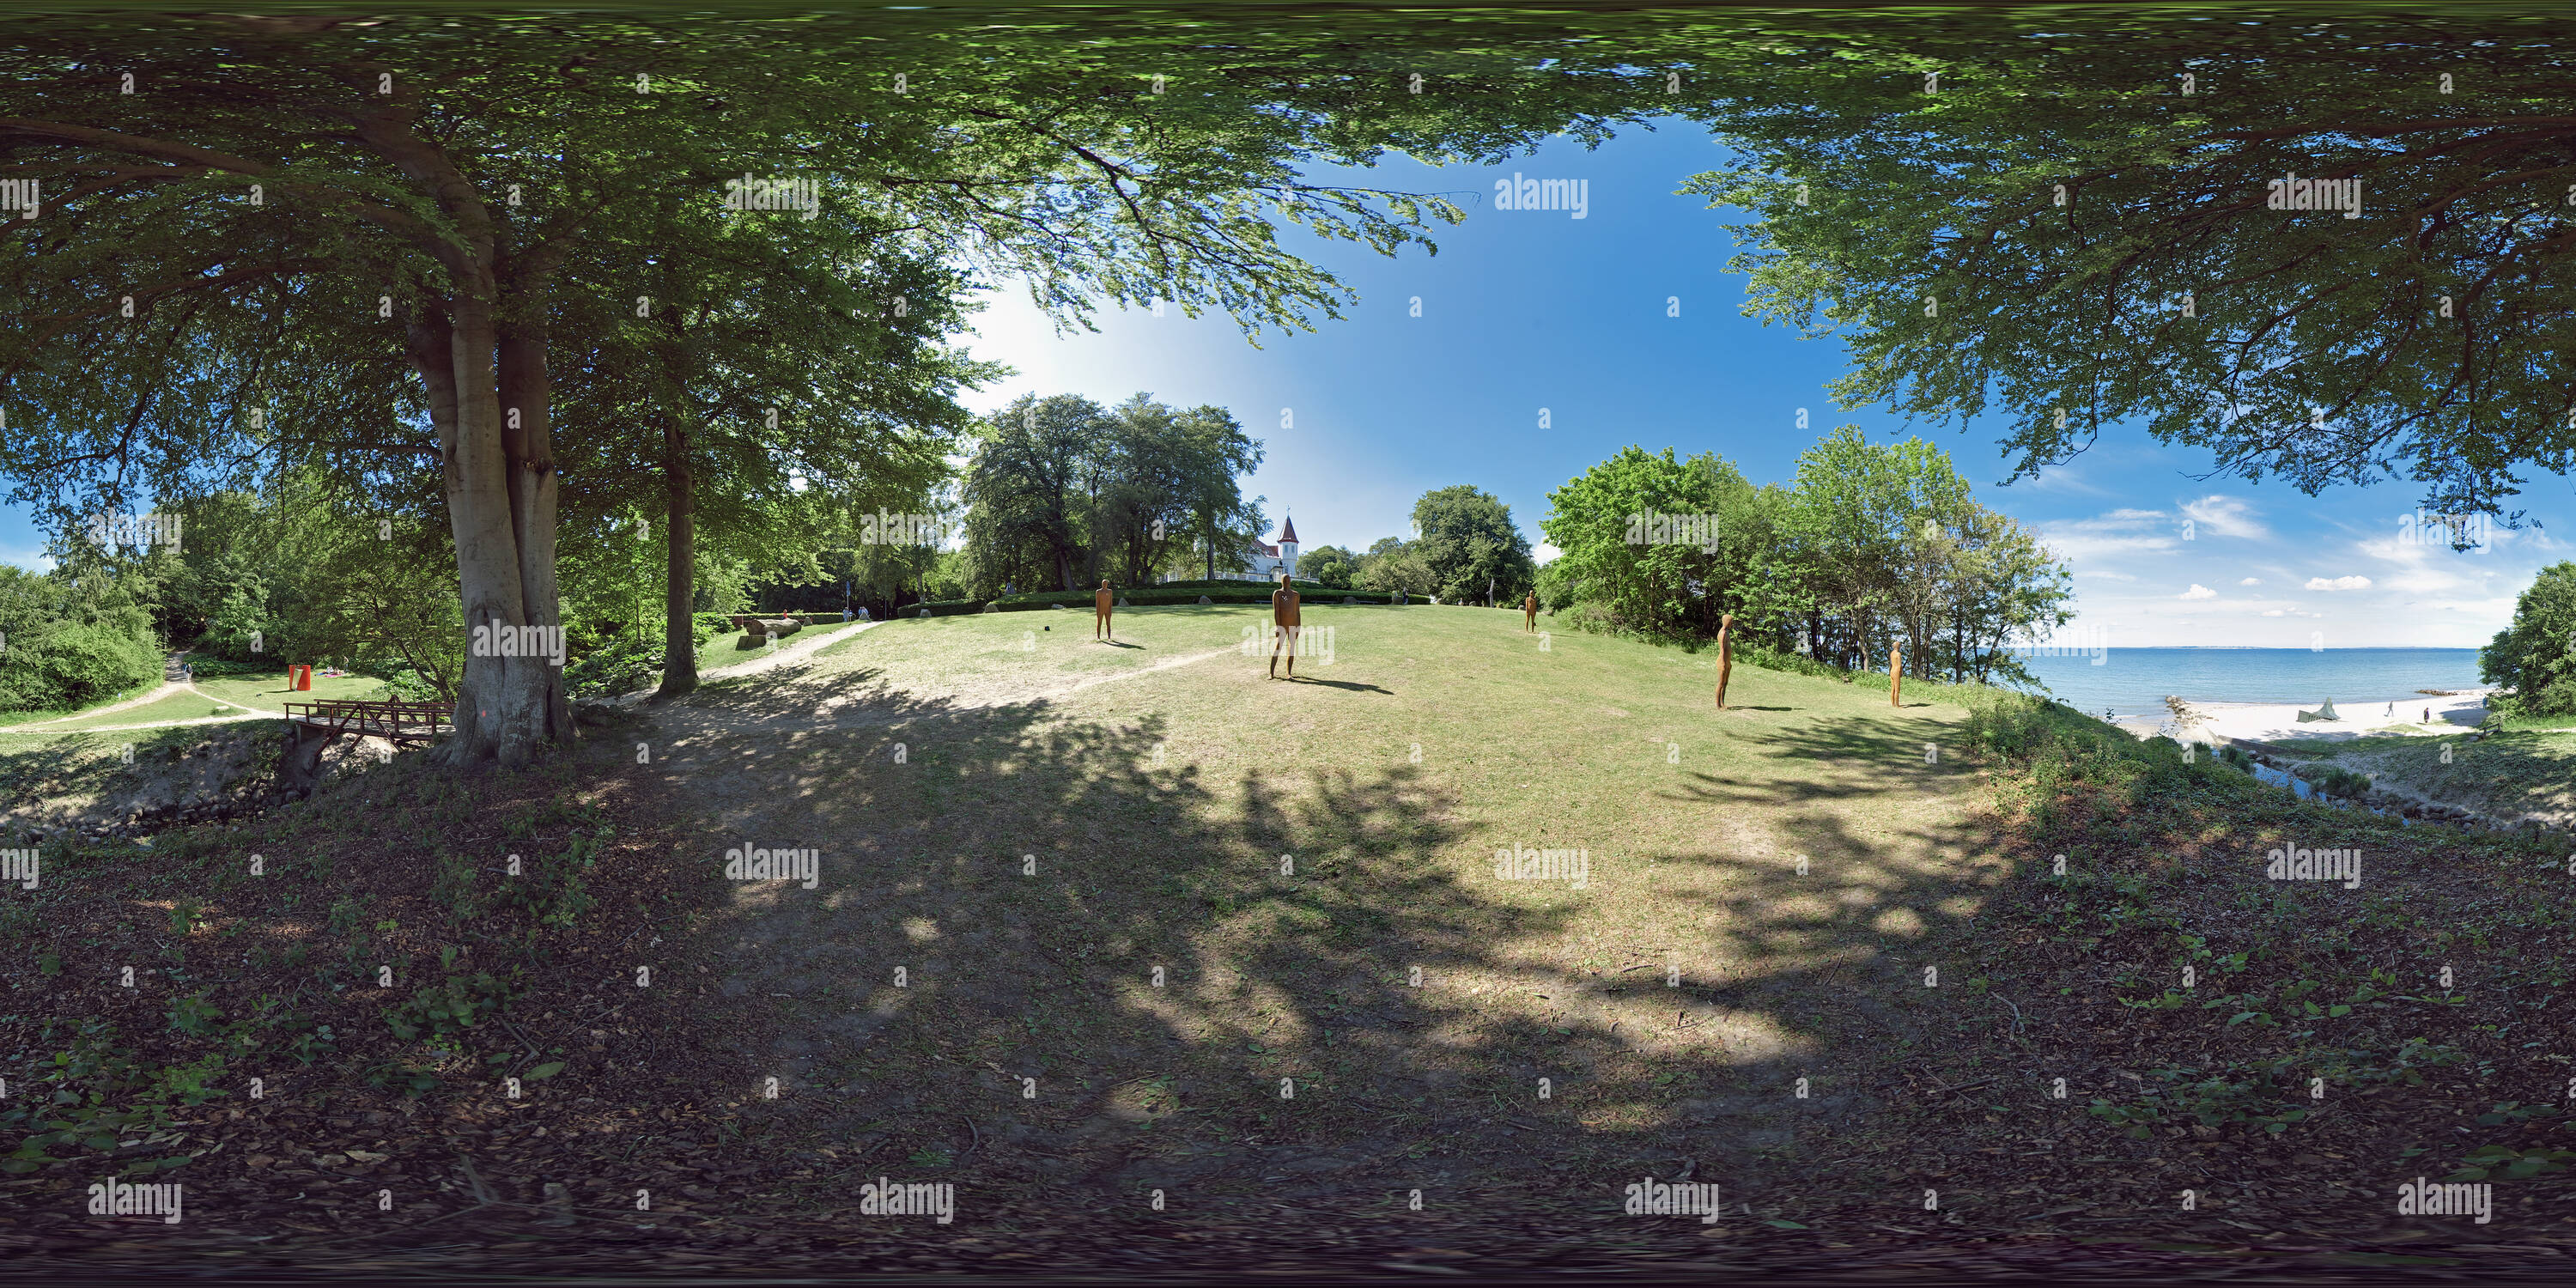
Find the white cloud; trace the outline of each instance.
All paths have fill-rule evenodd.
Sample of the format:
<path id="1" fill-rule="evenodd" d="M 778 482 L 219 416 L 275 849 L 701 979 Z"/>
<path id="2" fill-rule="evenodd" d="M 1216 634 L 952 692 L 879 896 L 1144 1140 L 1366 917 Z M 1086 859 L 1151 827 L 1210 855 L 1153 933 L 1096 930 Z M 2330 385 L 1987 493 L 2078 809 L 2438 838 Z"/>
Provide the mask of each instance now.
<path id="1" fill-rule="evenodd" d="M 2262 613 L 2262 617 L 2289 617 L 2322 618 L 2323 614 L 2309 612 L 2302 610 L 2292 608 L 2267 610 Z"/>
<path id="2" fill-rule="evenodd" d="M 2240 580 L 2239 584 L 2243 586 L 2253 586 L 2261 584 L 2260 578 L 2247 577 Z"/>
<path id="3" fill-rule="evenodd" d="M 1532 556 L 1534 563 L 1543 566 L 1553 561 L 1562 555 L 1562 549 L 1550 543 L 1541 542 L 1532 546 Z"/>
<path id="4" fill-rule="evenodd" d="M 2313 577 L 2306 583 L 2304 588 L 2310 590 L 2353 590 L 2367 588 L 2372 585 L 2371 579 L 2365 576 L 2350 575 L 2332 579 Z"/>
<path id="5" fill-rule="evenodd" d="M 2095 569 L 2077 570 L 2073 575 L 2080 578 L 2093 578 L 2112 581 L 2133 582 L 2139 579 L 2135 575 Z"/>
<path id="6" fill-rule="evenodd" d="M 2211 599 L 2217 597 L 2218 592 L 2194 582 L 2187 591 L 2181 594 L 2179 598 L 2189 600 Z"/>
<path id="7" fill-rule="evenodd" d="M 2214 495 L 2181 503 L 2179 509 L 2198 527 L 2218 536 L 2254 539 L 2264 539 L 2271 536 L 2268 528 L 2255 518 L 2251 504 L 2238 498 Z"/>
<path id="8" fill-rule="evenodd" d="M 2089 519 L 2053 521 L 2040 526 L 2043 538 L 2059 558 L 2071 563 L 2114 561 L 2126 555 L 2172 552 L 2178 544 L 2170 516 L 2161 511 L 2123 508 Z"/>

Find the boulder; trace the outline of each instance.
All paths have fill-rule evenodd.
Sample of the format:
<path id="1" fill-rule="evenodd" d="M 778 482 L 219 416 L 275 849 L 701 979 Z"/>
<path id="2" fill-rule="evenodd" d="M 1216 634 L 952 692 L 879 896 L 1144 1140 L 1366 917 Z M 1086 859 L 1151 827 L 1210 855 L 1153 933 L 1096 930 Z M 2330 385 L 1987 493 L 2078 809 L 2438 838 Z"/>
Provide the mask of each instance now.
<path id="1" fill-rule="evenodd" d="M 932 615 L 927 608 L 923 608 L 918 611 L 917 616 L 921 618 L 928 618 Z"/>
<path id="2" fill-rule="evenodd" d="M 1207 596 L 1203 594 L 1197 598 L 1198 605 L 1210 605 L 1214 602 Z"/>
<path id="3" fill-rule="evenodd" d="M 986 614 L 998 614 L 1001 610 L 997 603 L 988 603 L 986 607 L 982 612 Z"/>

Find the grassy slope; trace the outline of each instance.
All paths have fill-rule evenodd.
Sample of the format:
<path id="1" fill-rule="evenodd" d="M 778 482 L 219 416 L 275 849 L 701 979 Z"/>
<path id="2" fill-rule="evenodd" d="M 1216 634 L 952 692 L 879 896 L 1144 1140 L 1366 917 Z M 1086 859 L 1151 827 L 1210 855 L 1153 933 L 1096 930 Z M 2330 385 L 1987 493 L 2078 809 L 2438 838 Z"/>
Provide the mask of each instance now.
<path id="1" fill-rule="evenodd" d="M 2331 758 L 2338 764 L 2377 775 L 2381 781 L 2410 788 L 2433 799 L 2466 806 L 2493 817 L 2508 818 L 2537 814 L 2557 819 L 2564 826 L 2576 822 L 2576 731 L 2506 727 L 2479 739 L 2367 738 L 2341 743 L 2297 743 L 2296 750 Z"/>
<path id="2" fill-rule="evenodd" d="M 1240 1173 L 1291 1141 L 1347 1166 L 1453 1173 L 1471 1154 L 1663 1169 L 1683 1146 L 1748 1178 L 1792 1138 L 1794 1117 L 1851 1108 L 1866 1063 L 1909 1039 L 1860 1040 L 1845 1027 L 1869 1007 L 1906 1007 L 1901 965 L 1936 923 L 1962 918 L 1997 871 L 1955 844 L 1957 759 L 1924 763 L 1964 711 L 1887 705 L 1884 691 L 1739 667 L 1725 716 L 1711 710 L 1711 660 L 1600 637 L 1553 634 L 1545 652 L 1508 612 L 1311 607 L 1308 628 L 1331 628 L 1335 663 L 1305 662 L 1297 685 L 1263 679 L 1267 659 L 1228 654 L 1141 676 L 1143 669 L 1239 645 L 1253 611 L 1182 607 L 1121 614 L 1122 649 L 1091 642 L 1087 616 L 1049 613 L 897 621 L 836 648 L 802 681 L 732 686 L 709 698 L 765 726 L 689 731 L 673 787 L 705 808 L 710 835 L 825 851 L 821 891 L 747 891 L 740 937 L 765 946 L 755 971 L 793 1004 L 748 995 L 741 1005 L 780 1034 L 786 1076 L 867 1102 L 867 1088 L 924 1059 L 1026 1072 L 1064 1090 L 1021 1125 L 1057 1141 L 1168 1152 L 1256 1136 L 1271 1143 L 1191 1166 Z M 1011 1108 L 961 1087 L 933 1112 L 856 1116 L 829 1129 L 888 1137 L 895 1158 L 952 1153 L 950 1114 Z M 1509 845 L 1585 850 L 1590 888 L 1495 879 L 1493 851 Z M 1278 1102 L 1279 1077 L 1312 1080 L 1293 1107 Z M 1785 1089 L 1804 1072 L 1821 1092 L 1803 1107 Z M 899 963 L 922 981 L 899 992 L 886 983 Z M 1020 876 L 1021 854 L 1040 855 L 1041 877 Z M 849 1025 L 854 1004 L 886 1017 Z"/>
<path id="3" fill-rule="evenodd" d="M 1694 1250 L 1697 1222 L 1619 1218 L 1619 1184 L 1692 1166 L 1802 1249 L 1886 1226 L 1930 1235 L 2151 1235 L 2204 1246 L 2285 1231 L 2403 1242 L 2389 1187 L 2460 1166 L 2479 1145 L 2540 1154 L 2564 1137 L 2521 1107 L 2560 1098 L 2552 1005 L 2568 980 L 2564 862 L 2512 844 L 2296 805 L 2208 762 L 2187 768 L 2062 712 L 2018 728 L 1947 705 L 1890 710 L 1875 689 L 1738 667 L 1727 715 L 1709 709 L 1710 659 L 1590 636 L 1523 637 L 1517 615 L 1461 608 L 1314 609 L 1337 655 L 1294 686 L 1229 652 L 1256 611 L 1182 608 L 1122 612 L 1116 649 L 1075 612 L 897 621 L 832 647 L 806 671 L 728 681 L 513 787 L 507 809 L 401 763 L 250 837 L 189 842 L 228 862 L 248 843 L 326 856 L 339 876 L 251 891 L 134 864 L 84 867 L 44 926 L 69 975 L 170 951 L 166 908 L 184 892 L 261 942 L 358 962 L 388 936 L 420 979 L 443 939 L 492 964 L 514 922 L 446 922 L 441 912 L 503 848 L 565 853 L 583 801 L 616 800 L 618 845 L 590 879 L 608 907 L 540 937 L 565 968 L 510 1013 L 563 1072 L 506 1114 L 470 1069 L 534 1063 L 516 1034 L 457 1029 L 441 1047 L 392 1040 L 373 1011 L 405 992 L 296 993 L 308 1020 L 329 1012 L 392 1089 L 341 1073 L 305 1097 L 255 1111 L 295 1124 L 300 1173 L 243 1172 L 242 1148 L 191 1164 L 215 1200 L 274 1208 L 285 1192 L 324 1194 L 310 1216 L 360 1232 L 387 1168 L 424 1194 L 417 1216 L 461 1210 L 453 1153 L 395 1093 L 414 1075 L 439 1080 L 416 1111 L 487 1144 L 486 1175 L 518 1202 L 560 1176 L 583 1211 L 622 1221 L 638 1184 L 705 1221 L 794 1220 L 807 1257 L 862 1240 L 870 1257 L 998 1220 L 1023 1253 L 1083 1239 L 1059 1229 L 1230 1225 L 1307 1245 L 1336 1219 L 1512 1258 L 1550 1247 Z M 834 1224 L 857 1173 L 958 1182 L 961 1227 Z M 2523 1241 L 2566 1237 L 2563 1173 L 2501 1186 L 2496 1224 L 2441 1233 Z M 821 850 L 821 888 L 718 885 L 723 848 L 745 842 Z M 2366 850 L 2363 889 L 2264 882 L 2261 853 L 2284 842 Z M 1494 879 L 1492 850 L 1513 844 L 1588 851 L 1591 888 Z M 116 1014 L 171 1062 L 207 1044 L 159 1030 L 161 996 Z M 651 959 L 668 990 L 619 1010 L 611 972 Z M 227 985 L 226 1011 L 292 982 L 272 971 Z M 337 1142 L 392 1154 L 381 1165 L 312 1159 Z M 376 901 L 352 918 L 320 915 L 353 891 Z M 1142 1217 L 1148 1187 L 1172 1196 L 1173 1215 Z"/>

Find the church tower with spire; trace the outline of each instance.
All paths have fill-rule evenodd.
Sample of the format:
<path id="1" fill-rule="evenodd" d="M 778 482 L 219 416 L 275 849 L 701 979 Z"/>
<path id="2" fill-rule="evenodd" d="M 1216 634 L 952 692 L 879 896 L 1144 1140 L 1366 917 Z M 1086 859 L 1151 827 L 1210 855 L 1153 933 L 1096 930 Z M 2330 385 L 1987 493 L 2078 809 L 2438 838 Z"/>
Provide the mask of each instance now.
<path id="1" fill-rule="evenodd" d="M 1293 525 L 1293 518 L 1287 518 L 1284 523 L 1277 546 L 1283 568 L 1293 579 L 1298 551 L 1298 541 Z"/>

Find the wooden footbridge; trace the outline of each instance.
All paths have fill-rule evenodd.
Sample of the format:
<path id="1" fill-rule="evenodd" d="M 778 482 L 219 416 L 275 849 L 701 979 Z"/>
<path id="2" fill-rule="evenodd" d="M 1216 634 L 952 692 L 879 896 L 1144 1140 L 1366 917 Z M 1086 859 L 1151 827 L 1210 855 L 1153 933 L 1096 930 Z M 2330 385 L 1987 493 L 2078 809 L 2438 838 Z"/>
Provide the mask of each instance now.
<path id="1" fill-rule="evenodd" d="M 451 702 L 326 700 L 311 703 L 283 703 L 284 716 L 294 728 L 292 745 L 281 764 L 282 777 L 290 784 L 309 787 L 318 775 L 321 751 L 339 736 L 377 737 L 397 742 L 428 742 L 453 731 Z"/>
<path id="2" fill-rule="evenodd" d="M 288 720 L 303 727 L 298 736 L 336 737 L 345 734 L 380 737 L 395 741 L 430 741 L 451 730 L 452 703 L 444 702 L 327 700 L 309 703 L 286 703 L 282 706 Z"/>

